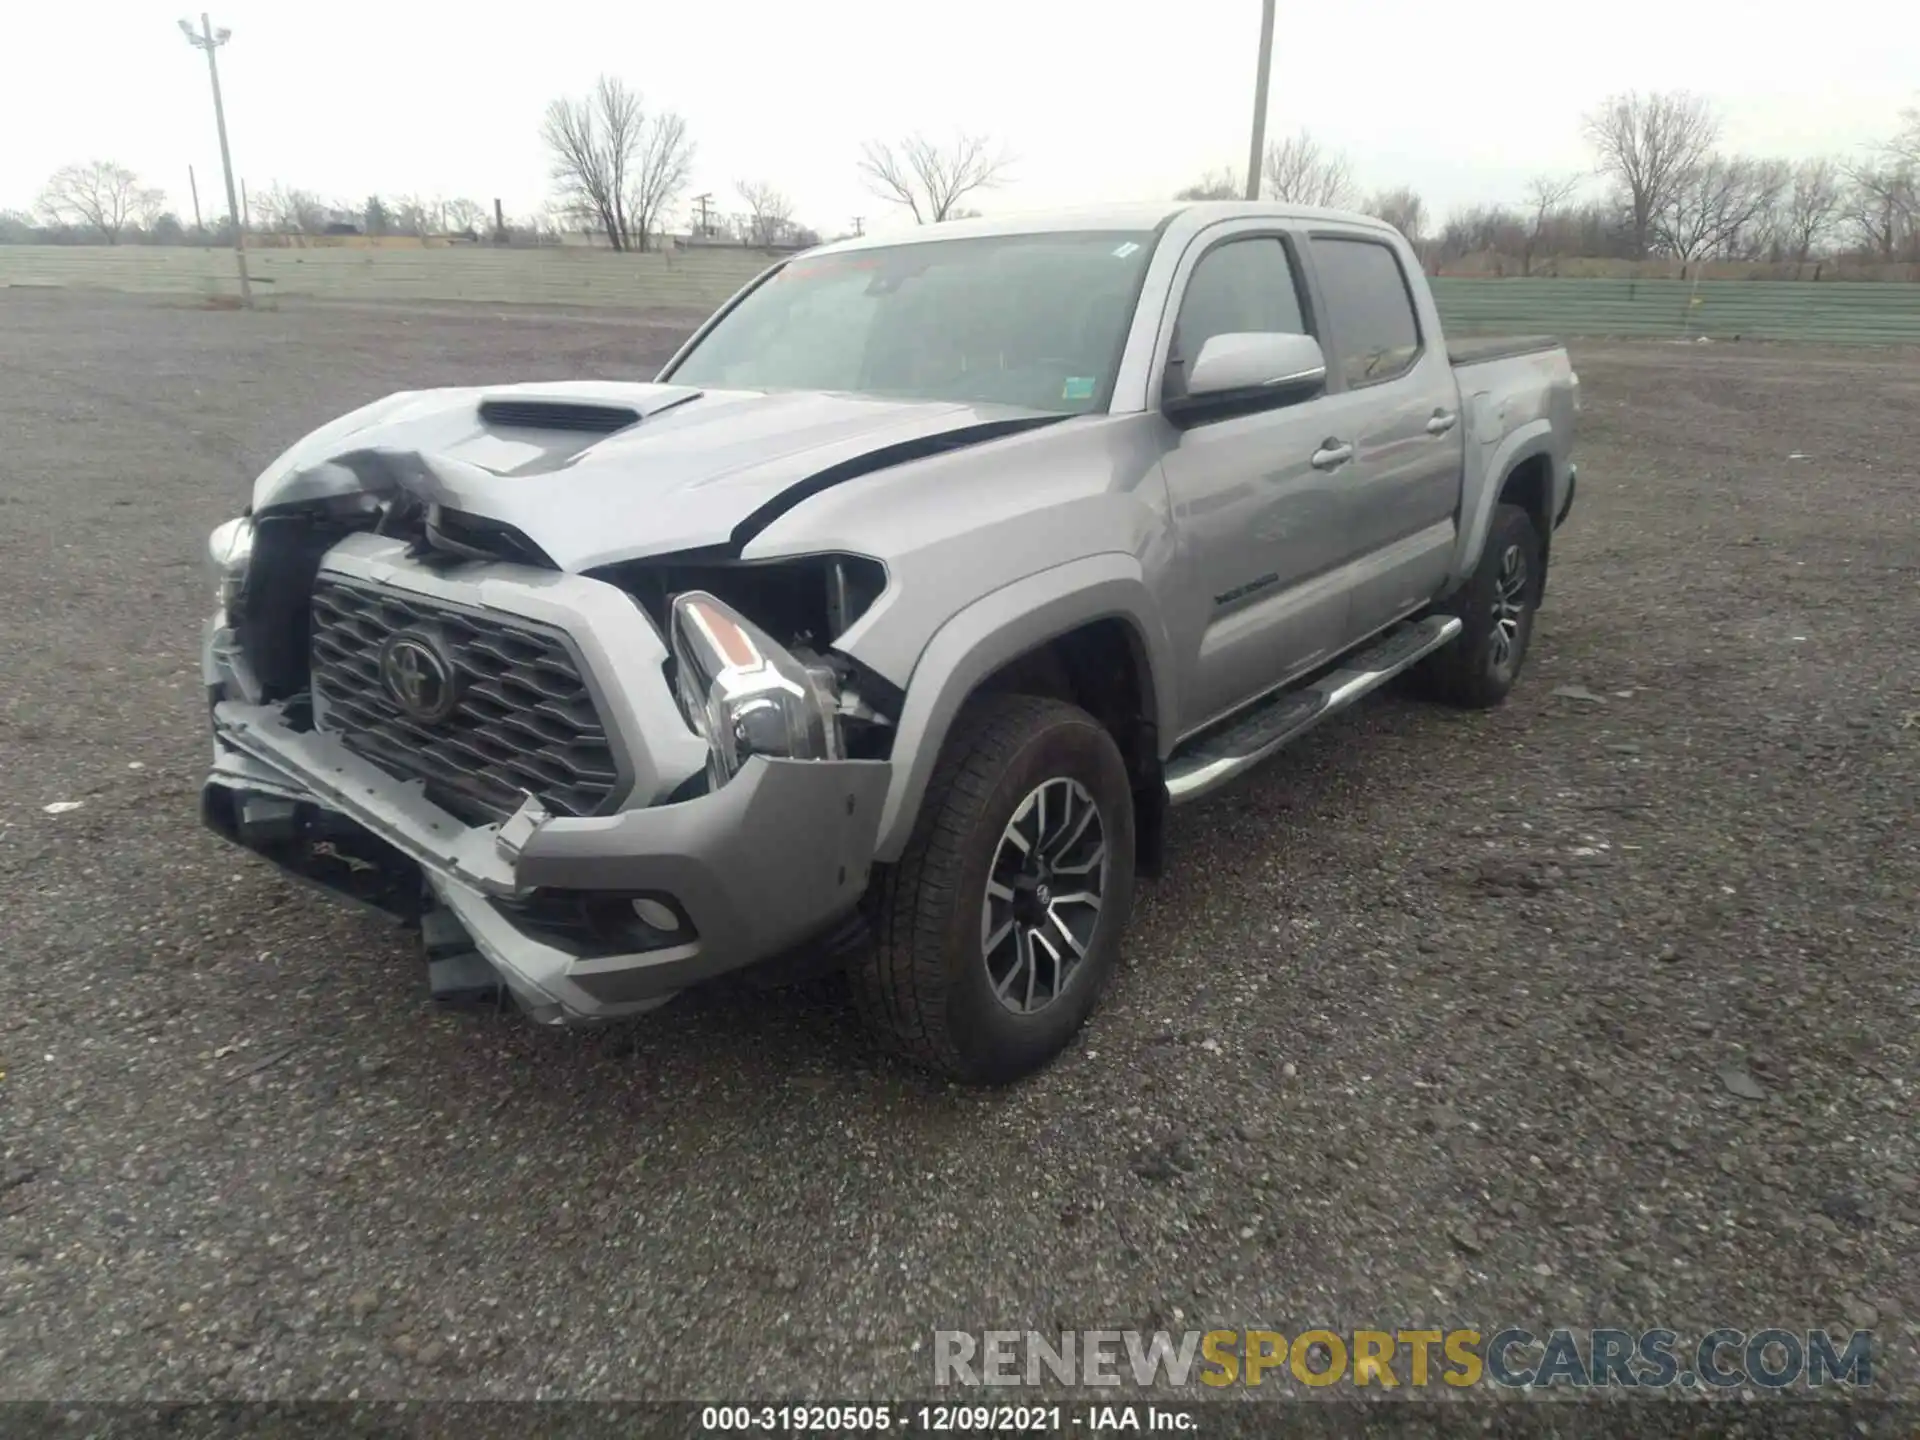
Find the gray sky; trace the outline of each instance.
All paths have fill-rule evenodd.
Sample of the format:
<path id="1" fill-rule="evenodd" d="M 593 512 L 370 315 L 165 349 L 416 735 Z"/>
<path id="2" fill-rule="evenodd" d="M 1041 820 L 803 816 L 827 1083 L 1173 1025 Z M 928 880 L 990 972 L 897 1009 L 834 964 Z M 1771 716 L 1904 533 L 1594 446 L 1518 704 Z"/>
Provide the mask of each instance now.
<path id="1" fill-rule="evenodd" d="M 878 229 L 889 211 L 863 190 L 854 166 L 865 137 L 990 130 L 1017 152 L 1012 183 L 974 202 L 987 211 L 1165 196 L 1211 167 L 1245 164 L 1259 0 L 966 0 L 725 0 L 478 5 L 416 0 L 221 0 L 213 21 L 235 31 L 220 57 L 236 171 L 257 192 L 276 180 L 357 205 L 370 193 L 464 196 L 528 213 L 549 188 L 536 130 L 546 101 L 610 70 L 686 117 L 698 145 L 694 184 L 735 211 L 734 181 L 769 179 L 795 198 L 798 219 L 831 235 L 861 214 Z M 1920 102 L 1920 5 L 1889 0 L 1837 21 L 1825 8 L 1760 0 L 1740 6 L 1648 0 L 1562 6 L 1490 0 L 1464 7 L 1411 0 L 1283 0 L 1277 27 L 1269 134 L 1307 126 L 1349 155 L 1362 186 L 1414 185 L 1436 215 L 1481 200 L 1518 199 L 1529 175 L 1585 167 L 1579 115 L 1612 89 L 1692 87 L 1720 104 L 1728 148 L 1793 157 L 1856 150 L 1893 133 L 1901 107 Z M 0 206 L 30 206 L 47 174 L 66 161 L 108 157 L 135 168 L 190 219 L 187 166 L 195 167 L 207 218 L 221 210 L 218 153 L 203 58 L 184 41 L 165 0 L 85 0 L 67 5 L 10 7 L 0 75 Z"/>

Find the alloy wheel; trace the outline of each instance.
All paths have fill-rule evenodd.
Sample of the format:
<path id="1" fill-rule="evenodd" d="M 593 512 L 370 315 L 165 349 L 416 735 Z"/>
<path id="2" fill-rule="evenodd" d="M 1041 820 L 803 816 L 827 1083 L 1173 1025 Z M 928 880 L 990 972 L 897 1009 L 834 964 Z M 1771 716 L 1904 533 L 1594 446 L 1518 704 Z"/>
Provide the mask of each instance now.
<path id="1" fill-rule="evenodd" d="M 1105 829 L 1098 807 L 1086 787 L 1072 778 L 1058 777 L 1041 782 L 1015 809 L 996 847 L 982 905 L 981 954 L 996 999 L 1015 1013 L 1032 1014 L 1055 1002 L 1082 968 L 1099 922 L 1109 866 Z"/>
<path id="2" fill-rule="evenodd" d="M 1513 663 L 1519 648 L 1521 627 L 1524 621 L 1528 577 L 1525 556 L 1520 545 L 1514 544 L 1507 547 L 1501 557 L 1492 607 L 1494 621 L 1491 661 L 1496 669 L 1504 671 Z"/>

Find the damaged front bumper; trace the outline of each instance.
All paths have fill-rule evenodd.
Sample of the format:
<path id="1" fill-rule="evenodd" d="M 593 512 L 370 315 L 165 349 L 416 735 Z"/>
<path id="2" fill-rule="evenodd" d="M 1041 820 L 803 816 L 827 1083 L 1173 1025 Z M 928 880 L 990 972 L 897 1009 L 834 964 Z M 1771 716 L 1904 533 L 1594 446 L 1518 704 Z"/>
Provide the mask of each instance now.
<path id="1" fill-rule="evenodd" d="M 214 706 L 216 761 L 203 793 L 203 813 L 213 829 L 292 872 L 353 899 L 405 915 L 412 875 L 453 915 L 523 1009 L 543 1023 L 587 1023 L 651 1010 L 689 985 L 772 958 L 829 928 L 853 909 L 865 887 L 889 768 L 883 762 L 752 760 L 721 790 L 692 800 L 589 819 L 547 818 L 532 801 L 504 825 L 470 827 L 322 733 L 289 729 L 275 708 L 222 700 Z M 644 949 L 599 953 L 605 945 L 583 945 L 540 919 L 556 897 L 600 898 L 655 897 L 681 920 Z"/>
<path id="2" fill-rule="evenodd" d="M 583 577 L 543 575 L 530 584 L 509 567 L 482 567 L 461 578 L 406 572 L 389 545 L 361 538 L 328 554 L 327 571 L 404 586 L 416 595 L 481 605 L 510 600 L 513 613 L 565 628 L 583 656 L 638 779 L 623 810 L 590 818 L 550 815 L 531 795 L 505 822 L 477 825 L 436 804 L 420 781 L 397 778 L 287 706 L 260 702 L 230 632 L 210 624 L 204 651 L 215 759 L 203 790 L 202 816 L 215 831 L 304 879 L 444 934 L 449 915 L 524 1010 L 543 1023 L 587 1023 L 644 1012 L 695 983 L 785 954 L 845 920 L 865 889 L 890 769 L 885 761 L 752 757 L 721 787 L 691 799 L 663 802 L 692 744 L 660 669 L 666 654 L 650 621 L 618 590 Z"/>

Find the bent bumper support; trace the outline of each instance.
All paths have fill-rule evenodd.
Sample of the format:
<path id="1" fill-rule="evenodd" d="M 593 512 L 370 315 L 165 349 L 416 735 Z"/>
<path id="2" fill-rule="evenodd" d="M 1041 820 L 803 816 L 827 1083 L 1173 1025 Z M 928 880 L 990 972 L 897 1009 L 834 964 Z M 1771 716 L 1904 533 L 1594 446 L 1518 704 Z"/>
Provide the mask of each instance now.
<path id="1" fill-rule="evenodd" d="M 503 825 L 470 827 L 427 799 L 418 783 L 399 783 L 325 733 L 287 728 L 275 708 L 225 701 L 215 706 L 215 765 L 203 792 L 203 812 L 213 829 L 301 877 L 408 919 L 427 912 L 420 882 L 491 966 L 522 1008 L 545 1023 L 578 1023 L 644 1013 L 690 985 L 777 956 L 845 919 L 865 889 L 890 768 L 885 762 L 750 759 L 731 782 L 707 796 L 598 818 L 545 818 L 529 808 Z M 527 921 L 523 904 L 532 896 L 663 896 L 685 917 L 686 926 L 647 948 L 619 954 L 582 946 Z M 448 986 L 471 989 L 477 979 L 469 967 Z"/>

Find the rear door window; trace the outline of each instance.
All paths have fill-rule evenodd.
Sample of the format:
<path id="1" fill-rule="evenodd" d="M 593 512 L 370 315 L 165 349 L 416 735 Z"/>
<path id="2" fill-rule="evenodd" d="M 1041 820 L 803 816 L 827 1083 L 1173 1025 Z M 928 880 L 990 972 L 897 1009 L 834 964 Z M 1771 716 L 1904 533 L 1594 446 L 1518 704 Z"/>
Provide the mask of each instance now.
<path id="1" fill-rule="evenodd" d="M 1411 369 L 1421 350 L 1421 338 L 1407 279 L 1393 248 L 1371 240 L 1316 236 L 1311 241 L 1313 260 L 1327 308 L 1327 327 L 1349 388 L 1395 379 Z"/>

